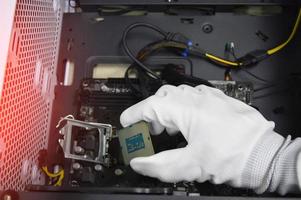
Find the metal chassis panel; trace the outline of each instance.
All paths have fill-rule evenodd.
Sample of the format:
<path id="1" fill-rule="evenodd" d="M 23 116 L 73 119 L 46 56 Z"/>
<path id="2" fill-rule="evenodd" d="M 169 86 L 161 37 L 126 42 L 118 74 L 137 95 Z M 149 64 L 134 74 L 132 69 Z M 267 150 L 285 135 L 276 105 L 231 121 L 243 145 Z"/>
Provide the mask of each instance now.
<path id="1" fill-rule="evenodd" d="M 233 0 L 229 1 L 215 0 L 138 0 L 85 0 L 80 0 L 80 4 L 81 6 L 102 5 L 227 5 L 231 6 L 236 5 L 288 5 L 297 4 L 297 0 L 271 0 L 273 1 L 267 0 Z"/>
<path id="2" fill-rule="evenodd" d="M 69 199 L 78 200 L 100 200 L 98 199 L 107 200 L 246 200 L 246 198 L 249 200 L 270 200 L 275 198 L 260 198 L 254 197 L 250 198 L 244 197 L 221 197 L 215 196 L 217 197 L 201 196 L 194 197 L 182 196 L 171 196 L 165 195 L 167 196 L 157 195 L 126 195 L 114 194 L 110 195 L 106 194 L 102 194 L 80 193 L 69 193 L 49 192 L 20 192 L 16 194 L 17 195 L 19 200 L 41 200 L 39 199 L 48 200 L 54 200 L 52 199 L 61 200 Z M 296 200 L 300 198 L 278 198 L 276 199 L 283 200 Z"/>

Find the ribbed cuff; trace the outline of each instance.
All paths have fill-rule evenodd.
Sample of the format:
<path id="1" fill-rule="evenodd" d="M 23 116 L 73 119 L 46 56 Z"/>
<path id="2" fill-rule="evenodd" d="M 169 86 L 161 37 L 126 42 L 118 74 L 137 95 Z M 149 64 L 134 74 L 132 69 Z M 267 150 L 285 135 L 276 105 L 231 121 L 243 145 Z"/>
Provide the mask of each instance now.
<path id="1" fill-rule="evenodd" d="M 268 188 L 270 184 L 274 170 L 275 165 L 275 161 L 277 158 L 278 153 L 279 153 L 286 142 L 282 136 L 272 131 L 263 135 L 259 140 L 250 155 L 247 162 L 242 174 L 242 187 L 253 189 L 257 193 L 261 193 L 265 192 Z"/>
<path id="2" fill-rule="evenodd" d="M 275 162 L 276 162 L 274 171 L 270 186 L 268 190 L 272 192 L 276 191 L 282 195 L 283 195 L 287 193 L 300 193 L 300 186 L 298 183 L 297 168 L 298 154 L 300 153 L 301 149 L 301 139 L 299 138 L 298 138 L 293 141 L 289 143 L 289 144 L 280 154 Z"/>
<path id="3" fill-rule="evenodd" d="M 253 189 L 258 193 L 262 193 L 266 191 L 274 192 L 276 191 L 283 195 L 287 193 L 300 193 L 301 189 L 301 183 L 299 183 L 297 173 L 301 173 L 301 169 L 297 169 L 298 157 L 301 151 L 301 138 L 298 138 L 291 142 L 291 136 L 289 136 L 285 139 L 281 136 L 274 132 L 270 132 L 272 133 L 265 134 L 258 142 L 251 154 L 242 175 L 242 187 Z"/>

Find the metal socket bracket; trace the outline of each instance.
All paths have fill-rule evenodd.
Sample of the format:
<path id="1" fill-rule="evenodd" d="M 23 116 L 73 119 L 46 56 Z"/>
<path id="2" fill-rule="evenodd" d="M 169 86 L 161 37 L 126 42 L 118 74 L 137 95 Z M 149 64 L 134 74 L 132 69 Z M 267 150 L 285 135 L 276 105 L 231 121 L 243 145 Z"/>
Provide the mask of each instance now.
<path id="1" fill-rule="evenodd" d="M 109 165 L 110 160 L 109 162 L 108 156 L 109 156 L 108 150 L 109 146 L 109 142 L 112 137 L 112 126 L 109 124 L 96 123 L 92 122 L 86 122 L 77 120 L 76 121 L 72 115 L 68 115 L 60 120 L 57 126 L 58 129 L 60 127 L 62 122 L 66 120 L 66 124 L 60 128 L 59 132 L 63 137 L 63 139 L 59 139 L 59 143 L 60 145 L 63 149 L 65 158 L 84 161 L 88 162 L 97 163 L 105 165 Z M 73 127 L 79 127 L 87 129 L 85 130 L 97 129 L 99 134 L 99 144 L 98 155 L 93 158 L 88 157 L 85 155 L 78 155 L 73 153 L 74 143 L 72 136 L 73 132 L 72 134 Z"/>

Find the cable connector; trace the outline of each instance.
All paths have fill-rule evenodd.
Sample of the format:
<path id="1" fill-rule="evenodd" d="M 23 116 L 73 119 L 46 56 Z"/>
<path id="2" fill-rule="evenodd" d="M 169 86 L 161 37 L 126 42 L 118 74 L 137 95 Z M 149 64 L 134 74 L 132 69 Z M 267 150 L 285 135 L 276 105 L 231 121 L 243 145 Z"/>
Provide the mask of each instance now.
<path id="1" fill-rule="evenodd" d="M 239 65 L 243 67 L 255 65 L 259 62 L 269 57 L 266 50 L 255 50 L 248 53 L 244 56 L 240 58 L 237 61 L 241 64 Z"/>
<path id="2" fill-rule="evenodd" d="M 193 46 L 193 42 L 188 38 L 184 35 L 180 33 L 168 33 L 166 39 L 166 40 L 184 44 L 188 47 L 182 51 L 184 52 L 181 52 L 181 55 L 184 57 L 188 57 L 189 55 L 190 50 L 192 47 Z"/>
<path id="3" fill-rule="evenodd" d="M 165 39 L 169 41 L 173 41 L 185 44 L 189 47 L 193 45 L 191 44 L 193 44 L 191 40 L 184 35 L 180 33 L 175 33 L 169 32 L 166 37 Z"/>

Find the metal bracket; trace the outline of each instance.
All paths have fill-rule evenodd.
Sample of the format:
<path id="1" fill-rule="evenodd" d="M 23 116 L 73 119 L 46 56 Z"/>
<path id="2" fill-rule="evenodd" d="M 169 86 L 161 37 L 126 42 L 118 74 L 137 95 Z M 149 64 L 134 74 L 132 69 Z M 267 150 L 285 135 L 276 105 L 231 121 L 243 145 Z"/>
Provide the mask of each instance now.
<path id="1" fill-rule="evenodd" d="M 109 124 L 96 123 L 90 122 L 86 122 L 77 120 L 76 121 L 72 115 L 68 115 L 60 120 L 57 126 L 58 129 L 60 127 L 62 122 L 66 120 L 66 124 L 62 127 L 60 128 L 59 132 L 63 137 L 64 138 L 58 140 L 60 145 L 63 149 L 65 158 L 84 161 L 88 162 L 97 163 L 105 165 L 109 165 L 109 158 L 108 160 L 109 152 L 108 154 L 109 142 L 112 137 L 112 126 Z M 98 137 L 99 141 L 99 145 L 98 154 L 93 158 L 89 157 L 86 155 L 79 155 L 75 153 L 74 152 L 74 141 L 72 138 L 73 132 L 72 134 L 73 127 L 79 127 L 87 129 L 85 130 L 97 129 L 99 134 Z"/>

